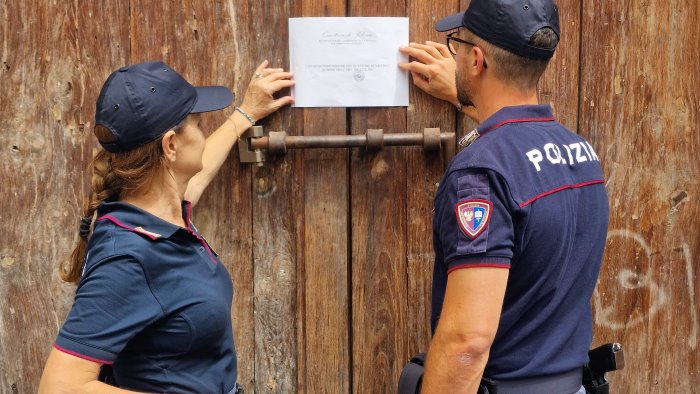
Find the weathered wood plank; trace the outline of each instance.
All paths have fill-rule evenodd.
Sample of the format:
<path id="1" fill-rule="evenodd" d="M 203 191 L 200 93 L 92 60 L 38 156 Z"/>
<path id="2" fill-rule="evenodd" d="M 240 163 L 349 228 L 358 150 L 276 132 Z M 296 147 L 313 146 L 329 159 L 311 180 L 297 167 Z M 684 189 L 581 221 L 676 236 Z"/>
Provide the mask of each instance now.
<path id="1" fill-rule="evenodd" d="M 299 344 L 300 353 L 299 368 L 299 392 L 316 393 L 349 393 L 351 370 L 350 358 L 348 273 L 349 267 L 348 243 L 349 239 L 349 199 L 348 150 L 326 149 L 305 151 L 302 155 L 303 190 L 304 232 L 298 236 L 302 241 L 303 267 L 299 264 L 299 287 L 303 292 L 298 301 L 303 308 L 299 321 L 304 327 L 304 342 Z M 347 135 L 346 112 L 344 108 L 302 109 L 303 135 Z M 345 16 L 346 0 L 303 0 L 296 3 L 297 16 Z"/>
<path id="2" fill-rule="evenodd" d="M 378 393 L 395 391 L 403 361 L 409 358 L 407 332 L 407 309 L 405 297 L 407 293 L 406 260 L 406 173 L 405 152 L 400 148 L 388 148 L 381 152 L 368 154 L 361 150 L 352 151 L 351 158 L 352 273 L 353 393 Z M 386 133 L 406 132 L 406 110 L 402 108 L 361 108 L 351 110 L 351 134 L 364 134 L 368 128 L 381 128 Z M 405 0 L 394 0 L 379 2 L 372 0 L 350 0 L 349 16 L 405 16 L 407 9 Z"/>
<path id="3" fill-rule="evenodd" d="M 0 393 L 35 393 L 46 358 L 73 299 L 74 286 L 61 282 L 58 273 L 59 262 L 67 259 L 77 238 L 78 221 L 87 192 L 89 178 L 84 170 L 96 144 L 92 135 L 94 104 L 99 88 L 111 69 L 113 61 L 128 58 L 128 9 L 118 1 L 106 1 L 97 6 L 80 2 L 4 2 L 0 7 L 0 32 L 2 39 L 0 62 L 0 87 L 5 94 L 0 112 L 0 178 L 3 184 L 0 193 L 4 202 L 0 215 L 4 228 L 0 248 L 0 342 Z"/>
<path id="4" fill-rule="evenodd" d="M 698 349 L 700 286 L 698 257 L 700 253 L 700 228 L 698 204 L 694 202 L 700 190 L 698 154 L 700 147 L 700 135 L 696 130 L 699 119 L 700 31 L 697 27 L 700 10 L 694 0 L 656 1 L 623 1 L 599 3 L 584 2 L 582 26 L 583 38 L 580 133 L 590 138 L 606 171 L 611 211 L 610 231 L 604 264 L 594 301 L 595 325 L 595 344 L 619 339 L 625 347 L 628 364 L 625 370 L 610 375 L 615 392 L 695 392 L 700 381 L 700 353 Z"/>
<path id="5" fill-rule="evenodd" d="M 218 84 L 230 87 L 237 95 L 235 102 L 240 104 L 250 75 L 258 61 L 239 50 L 238 41 L 248 39 L 239 37 L 237 10 L 241 5 L 224 1 L 203 3 L 194 1 L 179 3 L 162 3 L 158 8 L 148 2 L 136 1 L 132 3 L 132 57 L 134 62 L 161 59 L 173 67 L 194 85 L 211 85 Z M 234 285 L 234 300 L 232 311 L 235 344 L 238 355 L 238 382 L 252 388 L 254 376 L 254 344 L 252 240 L 252 181 L 250 167 L 239 164 L 235 147 L 232 154 L 193 211 L 193 219 L 218 253 L 222 261 L 230 271 Z M 211 131 L 224 121 L 231 109 L 204 115 L 202 130 Z"/>
<path id="6" fill-rule="evenodd" d="M 540 104 L 550 104 L 558 121 L 571 130 L 576 132 L 578 124 L 579 62 L 580 48 L 580 14 L 581 0 L 560 0 L 556 1 L 558 7 L 560 23 L 560 41 L 553 57 L 539 84 L 538 90 Z"/>
<path id="7" fill-rule="evenodd" d="M 396 386 L 402 363 L 408 356 L 406 316 L 406 215 L 405 194 L 406 171 L 403 153 L 395 149 L 371 154 L 360 151 L 352 151 L 351 189 L 352 239 L 352 290 L 353 360 L 353 392 L 390 392 Z M 367 128 L 404 129 L 405 119 L 396 109 L 380 111 L 364 109 L 351 111 L 355 113 L 361 112 L 362 116 L 352 115 L 352 132 L 358 134 L 364 132 Z"/>
<path id="8" fill-rule="evenodd" d="M 431 290 L 434 255 L 432 244 L 432 215 L 434 195 L 446 165 L 441 153 L 435 152 L 425 153 L 422 147 L 406 148 L 407 178 L 406 203 L 407 208 L 407 258 L 408 292 L 406 296 L 407 314 L 407 332 L 410 355 L 427 350 L 430 343 Z M 425 127 L 437 127 L 443 132 L 455 132 L 457 110 L 452 104 L 434 98 L 411 84 L 410 105 L 407 112 L 407 122 L 408 132 L 422 133 Z M 434 26 L 437 19 L 458 12 L 458 0 L 438 2 L 431 7 L 423 7 L 415 2 L 409 5 L 410 29 L 411 41 L 422 43 L 427 40 L 443 43 L 445 39 L 443 34 L 436 32 Z M 407 361 L 399 358 L 398 363 Z"/>
<path id="9" fill-rule="evenodd" d="M 298 303 L 297 270 L 300 266 L 301 252 L 300 248 L 304 219 L 302 186 L 304 178 L 295 170 L 301 167 L 296 152 L 290 152 L 285 157 L 253 170 L 253 249 L 254 273 L 254 331 L 255 351 L 255 392 L 287 393 L 297 391 L 299 349 L 298 318 Z M 239 32 L 236 37 L 240 56 L 256 65 L 264 59 L 269 59 L 273 67 L 288 68 L 287 31 L 287 19 L 292 15 L 290 1 L 268 0 L 264 1 L 236 0 L 237 14 L 235 29 Z M 269 130 L 286 130 L 291 133 L 296 131 L 296 123 L 291 109 L 286 108 L 264 120 L 263 125 Z M 243 70 L 247 80 L 252 74 L 253 69 Z"/>

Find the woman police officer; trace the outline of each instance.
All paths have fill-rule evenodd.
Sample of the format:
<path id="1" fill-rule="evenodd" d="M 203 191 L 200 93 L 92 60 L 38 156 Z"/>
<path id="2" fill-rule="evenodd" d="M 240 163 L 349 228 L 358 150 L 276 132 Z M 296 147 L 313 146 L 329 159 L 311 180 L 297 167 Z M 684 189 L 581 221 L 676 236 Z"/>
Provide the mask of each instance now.
<path id="1" fill-rule="evenodd" d="M 245 94 L 243 104 L 206 140 L 200 128 L 201 113 L 223 109 L 231 104 L 234 95 L 223 86 L 195 88 L 163 62 L 150 62 L 124 67 L 112 73 L 103 86 L 97 102 L 95 134 L 103 147 L 92 160 L 92 191 L 80 227 L 80 238 L 68 265 L 61 269 L 62 279 L 78 284 L 75 300 L 46 363 L 39 389 L 39 393 L 60 392 L 72 393 L 81 392 L 119 393 L 127 391 L 222 393 L 236 392 L 237 364 L 231 325 L 232 284 L 229 274 L 207 242 L 190 221 L 190 210 L 220 168 L 238 137 L 256 121 L 294 101 L 290 96 L 274 99 L 273 93 L 293 85 L 290 73 L 268 67 L 267 60 L 257 68 Z M 101 365 L 112 365 L 115 387 L 97 380 Z"/>

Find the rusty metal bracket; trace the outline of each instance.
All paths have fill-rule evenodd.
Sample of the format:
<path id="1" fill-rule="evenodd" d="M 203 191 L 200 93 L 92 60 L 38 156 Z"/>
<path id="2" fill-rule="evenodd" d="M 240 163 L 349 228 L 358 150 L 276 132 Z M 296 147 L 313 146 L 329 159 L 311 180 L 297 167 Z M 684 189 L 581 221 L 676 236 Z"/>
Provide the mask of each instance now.
<path id="1" fill-rule="evenodd" d="M 423 146 L 424 152 L 441 151 L 449 158 L 454 155 L 455 145 L 455 133 L 441 133 L 439 128 L 425 128 L 423 133 L 384 133 L 383 129 L 368 129 L 365 134 L 337 135 L 290 136 L 284 131 L 272 131 L 266 134 L 260 126 L 255 126 L 242 136 L 239 146 L 241 162 L 246 163 L 261 163 L 265 161 L 264 149 L 270 155 L 285 155 L 288 149 L 321 148 L 348 148 L 357 147 L 364 148 L 369 152 L 381 151 L 385 146 Z"/>
<path id="2" fill-rule="evenodd" d="M 253 138 L 259 138 L 264 136 L 264 130 L 262 126 L 253 126 L 241 135 L 238 143 L 240 163 L 257 163 L 261 166 L 265 160 L 265 153 L 259 148 L 251 149 L 251 142 Z"/>

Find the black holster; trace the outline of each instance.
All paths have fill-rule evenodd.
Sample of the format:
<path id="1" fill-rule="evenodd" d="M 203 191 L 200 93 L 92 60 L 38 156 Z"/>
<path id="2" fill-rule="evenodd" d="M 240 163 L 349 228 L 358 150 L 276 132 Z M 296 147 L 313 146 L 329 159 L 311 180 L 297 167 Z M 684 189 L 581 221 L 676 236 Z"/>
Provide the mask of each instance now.
<path id="1" fill-rule="evenodd" d="M 588 394 L 609 394 L 609 384 L 605 377 L 605 373 L 625 368 L 624 367 L 624 355 L 620 343 L 607 343 L 589 351 L 589 363 L 583 369 L 583 384 Z"/>

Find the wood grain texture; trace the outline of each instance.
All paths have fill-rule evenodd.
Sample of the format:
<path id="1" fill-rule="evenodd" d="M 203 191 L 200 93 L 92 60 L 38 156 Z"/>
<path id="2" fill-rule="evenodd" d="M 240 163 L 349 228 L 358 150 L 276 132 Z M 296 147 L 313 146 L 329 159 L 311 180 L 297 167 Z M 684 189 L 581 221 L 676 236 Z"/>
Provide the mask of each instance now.
<path id="1" fill-rule="evenodd" d="M 303 342 L 299 342 L 299 393 L 350 393 L 351 378 L 349 301 L 349 184 L 348 149 L 320 149 L 304 151 L 298 173 L 302 173 L 304 222 L 303 234 L 298 234 L 301 240 L 302 260 L 298 266 L 300 288 L 303 292 L 297 301 L 303 308 L 299 315 L 299 323 L 303 325 Z M 302 123 L 303 135 L 347 135 L 346 108 L 310 108 L 297 110 L 304 115 L 296 124 Z M 303 17 L 322 16 L 345 16 L 346 4 L 344 0 L 302 0 L 296 2 L 296 14 Z"/>
<path id="2" fill-rule="evenodd" d="M 405 157 L 401 151 L 388 149 L 381 152 L 369 154 L 359 151 L 352 151 L 351 189 L 352 239 L 352 318 L 353 358 L 353 392 L 389 392 L 395 388 L 402 364 L 408 357 L 406 294 L 406 207 L 405 203 L 406 183 Z M 367 128 L 402 129 L 405 125 L 405 118 L 396 109 L 383 111 L 362 109 L 351 113 L 361 112 L 361 116 L 352 115 L 352 133 L 363 133 Z"/>
<path id="3" fill-rule="evenodd" d="M 297 282 L 302 239 L 304 218 L 301 176 L 298 171 L 300 156 L 291 151 L 283 158 L 279 158 L 253 170 L 253 243 L 254 277 L 255 393 L 284 393 L 297 391 L 299 351 L 298 347 L 299 291 Z M 240 33 L 236 37 L 241 55 L 257 64 L 266 59 L 270 60 L 272 66 L 288 68 L 287 31 L 287 20 L 292 14 L 290 2 L 274 0 L 260 1 L 237 1 L 236 29 Z M 286 108 L 267 118 L 262 124 L 268 130 L 285 130 L 292 133 L 296 128 L 292 109 Z M 253 76 L 251 68 L 247 77 Z"/>
<path id="4" fill-rule="evenodd" d="M 407 293 L 406 260 L 406 158 L 404 149 L 388 149 L 375 153 L 368 153 L 357 149 L 351 153 L 352 283 L 353 393 L 387 393 L 396 391 L 399 375 L 404 362 L 409 356 L 407 330 L 407 309 L 405 297 Z M 406 132 L 406 110 L 402 108 L 359 108 L 350 110 L 352 134 L 364 134 L 368 128 L 381 128 L 386 133 Z M 349 0 L 349 16 L 405 16 L 407 8 L 404 0 L 394 0 L 379 2 L 371 0 Z"/>
<path id="5" fill-rule="evenodd" d="M 432 275 L 434 260 L 434 253 L 432 243 L 432 222 L 433 202 L 437 187 L 448 162 L 443 159 L 443 154 L 436 152 L 424 152 L 422 147 L 405 148 L 407 176 L 406 205 L 407 242 L 407 293 L 405 297 L 407 308 L 407 330 L 409 355 L 428 350 L 431 338 L 430 327 Z M 407 133 L 422 133 L 426 127 L 437 127 L 443 132 L 455 132 L 457 110 L 452 104 L 434 98 L 411 84 L 410 97 L 410 105 L 407 111 Z M 445 35 L 436 31 L 434 25 L 439 18 L 458 12 L 459 2 L 456 0 L 439 2 L 430 7 L 421 7 L 418 1 L 408 3 L 411 41 L 422 43 L 429 41 L 445 43 Z M 398 364 L 406 361 L 399 359 Z"/>
<path id="6" fill-rule="evenodd" d="M 543 104 L 550 104 L 558 121 L 571 130 L 576 131 L 578 126 L 579 74 L 580 34 L 580 14 L 581 0 L 557 0 L 560 23 L 560 41 L 553 57 L 540 81 L 538 88 L 539 102 Z"/>
<path id="7" fill-rule="evenodd" d="M 600 280 L 594 299 L 595 331 L 594 344 L 617 340 L 623 342 L 628 362 L 626 369 L 610 375 L 615 392 L 655 393 L 670 392 L 695 392 L 700 381 L 699 323 L 700 286 L 698 257 L 700 253 L 700 225 L 697 198 L 700 191 L 699 168 L 700 135 L 696 131 L 699 118 L 700 31 L 697 27 L 700 10 L 693 0 L 651 1 L 624 0 L 604 3 L 583 1 L 583 38 L 580 133 L 590 139 L 601 159 L 606 174 L 611 210 L 610 232 Z"/>
<path id="8" fill-rule="evenodd" d="M 77 1 L 52 3 L 30 1 L 0 3 L 0 32 L 2 39 L 0 63 L 0 87 L 5 95 L 0 111 L 0 178 L 2 182 L 0 193 L 4 202 L 0 215 L 3 225 L 3 235 L 0 241 L 0 382 L 0 393 L 23 393 L 35 391 L 47 356 L 72 302 L 75 287 L 61 282 L 58 273 L 59 262 L 68 258 L 77 238 L 79 216 L 88 190 L 88 177 L 84 170 L 96 144 L 92 133 L 95 98 L 103 80 L 111 70 L 112 61 L 128 58 L 128 10 L 120 7 L 117 1 L 106 1 L 98 7 Z"/>

